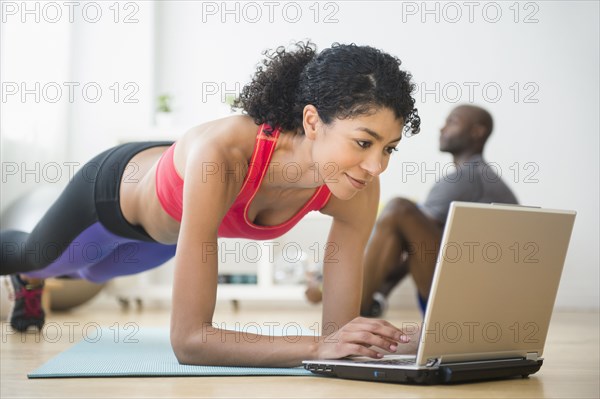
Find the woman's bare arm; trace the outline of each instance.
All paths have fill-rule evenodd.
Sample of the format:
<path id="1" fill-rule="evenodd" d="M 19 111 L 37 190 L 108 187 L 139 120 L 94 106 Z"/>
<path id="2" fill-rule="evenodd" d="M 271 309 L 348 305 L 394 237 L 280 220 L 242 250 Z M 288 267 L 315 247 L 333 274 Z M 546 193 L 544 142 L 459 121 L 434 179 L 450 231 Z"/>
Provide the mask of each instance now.
<path id="1" fill-rule="evenodd" d="M 369 188 L 347 201 L 333 200 L 323 211 L 334 218 L 327 244 L 324 262 L 323 297 L 323 334 L 328 342 L 336 344 L 334 350 L 378 358 L 377 352 L 372 346 L 388 351 L 395 351 L 399 343 L 404 343 L 408 340 L 403 337 L 404 333 L 386 321 L 359 317 L 360 304 L 362 293 L 363 265 L 364 251 L 375 221 L 379 200 L 379 181 L 375 178 Z M 330 350 L 324 351 L 324 357 L 330 357 Z"/>
<path id="2" fill-rule="evenodd" d="M 304 337 L 277 337 L 225 330 L 214 327 L 212 321 L 216 298 L 218 267 L 217 233 L 220 222 L 233 201 L 241 185 L 240 181 L 223 181 L 220 173 L 201 176 L 198 172 L 208 163 L 222 167 L 226 165 L 226 155 L 217 150 L 198 147 L 192 150 L 198 154 L 188 157 L 184 194 L 184 209 L 175 262 L 175 271 L 173 291 L 173 307 L 171 321 L 171 344 L 180 363 L 212 365 L 291 366 L 298 365 L 304 359 L 316 357 L 318 338 L 308 336 Z"/>

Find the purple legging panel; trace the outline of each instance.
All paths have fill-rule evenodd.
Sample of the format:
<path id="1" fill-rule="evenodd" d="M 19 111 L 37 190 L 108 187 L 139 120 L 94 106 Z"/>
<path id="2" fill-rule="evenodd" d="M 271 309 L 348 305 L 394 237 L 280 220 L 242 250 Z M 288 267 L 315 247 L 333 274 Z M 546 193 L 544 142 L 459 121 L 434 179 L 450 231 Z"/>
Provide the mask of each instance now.
<path id="1" fill-rule="evenodd" d="M 100 283 L 115 277 L 139 273 L 160 266 L 175 255 L 176 246 L 135 240 L 118 236 L 110 232 L 97 221 L 87 228 L 72 241 L 59 257 L 43 269 L 25 273 L 26 276 L 34 278 L 45 278 L 61 276 L 66 276 L 85 279 L 93 282 Z"/>

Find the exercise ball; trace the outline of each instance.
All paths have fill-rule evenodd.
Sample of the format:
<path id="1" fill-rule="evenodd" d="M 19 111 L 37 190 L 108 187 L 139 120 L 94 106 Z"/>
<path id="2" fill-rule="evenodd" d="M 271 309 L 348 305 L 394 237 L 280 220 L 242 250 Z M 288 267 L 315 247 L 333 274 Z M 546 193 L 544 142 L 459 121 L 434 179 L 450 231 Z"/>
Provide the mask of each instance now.
<path id="1" fill-rule="evenodd" d="M 50 206 L 58 198 L 64 186 L 52 185 L 46 185 L 38 187 L 20 197 L 5 209 L 0 216 L 0 226 L 2 230 L 7 229 L 18 230 L 27 232 L 31 231 Z M 90 300 L 100 292 L 105 284 L 96 284 L 85 280 L 75 279 L 58 279 L 57 288 L 52 290 L 50 298 L 50 308 L 53 310 L 67 310 L 80 305 Z M 7 294 L 2 292 L 1 297 L 4 303 Z M 2 305 L 3 315 L 5 305 Z M 6 288 L 2 286 L 2 291 Z"/>
<path id="2" fill-rule="evenodd" d="M 5 320 L 9 313 L 11 305 L 9 298 L 9 292 L 6 285 L 8 282 L 8 278 L 5 276 L 0 276 L 0 320 Z"/>

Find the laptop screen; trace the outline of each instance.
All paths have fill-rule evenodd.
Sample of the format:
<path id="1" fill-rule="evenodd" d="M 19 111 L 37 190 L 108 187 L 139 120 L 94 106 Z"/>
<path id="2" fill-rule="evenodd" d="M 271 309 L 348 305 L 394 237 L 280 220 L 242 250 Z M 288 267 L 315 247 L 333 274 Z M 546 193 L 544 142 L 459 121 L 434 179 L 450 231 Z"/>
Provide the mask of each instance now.
<path id="1" fill-rule="evenodd" d="M 512 205 L 495 205 L 454 202 L 451 206 L 440 248 L 430 296 L 421 333 L 417 363 L 422 365 L 435 357 L 442 362 L 530 356 L 534 353 L 541 357 L 575 218 L 575 212 L 524 207 Z"/>

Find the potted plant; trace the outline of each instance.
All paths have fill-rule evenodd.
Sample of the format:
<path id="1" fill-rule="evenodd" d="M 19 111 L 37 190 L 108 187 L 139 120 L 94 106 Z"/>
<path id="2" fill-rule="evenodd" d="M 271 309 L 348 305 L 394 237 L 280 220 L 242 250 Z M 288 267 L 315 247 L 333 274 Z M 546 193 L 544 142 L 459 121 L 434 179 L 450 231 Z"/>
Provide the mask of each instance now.
<path id="1" fill-rule="evenodd" d="M 155 123 L 157 127 L 168 127 L 172 126 L 172 103 L 173 97 L 168 94 L 163 94 L 158 96 L 157 101 L 157 107 L 155 117 Z"/>

